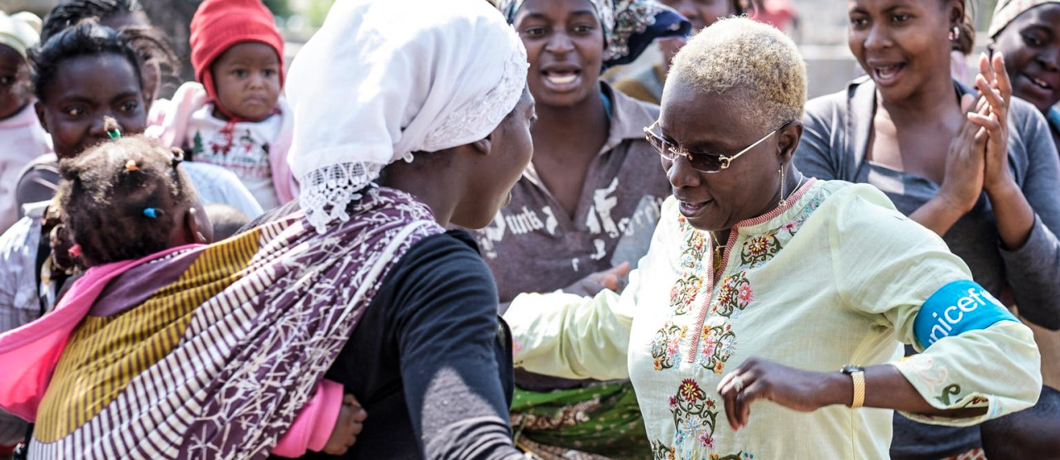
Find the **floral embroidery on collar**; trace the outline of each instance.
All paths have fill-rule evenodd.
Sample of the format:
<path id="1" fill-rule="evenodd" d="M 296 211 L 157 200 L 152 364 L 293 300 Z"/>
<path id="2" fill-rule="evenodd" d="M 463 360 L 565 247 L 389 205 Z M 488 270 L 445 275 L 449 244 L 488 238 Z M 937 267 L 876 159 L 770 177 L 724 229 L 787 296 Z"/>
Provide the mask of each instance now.
<path id="1" fill-rule="evenodd" d="M 796 216 L 777 228 L 751 238 L 743 243 L 740 254 L 740 269 L 744 270 L 761 267 L 769 261 L 790 241 L 813 212 L 820 206 L 821 202 L 819 198 L 813 197 Z"/>

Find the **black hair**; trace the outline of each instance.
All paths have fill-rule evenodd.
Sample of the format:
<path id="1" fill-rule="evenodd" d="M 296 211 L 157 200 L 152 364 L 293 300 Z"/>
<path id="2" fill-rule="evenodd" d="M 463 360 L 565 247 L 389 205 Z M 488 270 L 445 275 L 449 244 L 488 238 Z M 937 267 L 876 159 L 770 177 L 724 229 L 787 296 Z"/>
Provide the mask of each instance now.
<path id="1" fill-rule="evenodd" d="M 45 42 L 52 36 L 89 18 L 94 18 L 102 20 L 115 16 L 130 14 L 143 14 L 143 8 L 138 0 L 63 0 L 46 16 L 43 24 L 40 38 L 40 42 Z"/>
<path id="2" fill-rule="evenodd" d="M 91 266 L 124 260 L 137 259 L 169 248 L 171 235 L 181 222 L 175 210 L 178 204 L 193 201 L 197 195 L 185 173 L 178 167 L 183 157 L 179 149 L 169 149 L 142 134 L 105 142 L 74 158 L 63 160 L 60 164 L 61 181 L 58 193 L 64 223 L 71 233 L 74 241 L 81 246 L 81 255 L 86 265 Z"/>
<path id="3" fill-rule="evenodd" d="M 956 39 L 952 41 L 952 47 L 953 51 L 958 51 L 967 57 L 974 51 L 976 35 L 976 27 L 973 19 L 977 16 L 978 2 L 966 0 L 962 0 L 964 7 L 964 17 L 958 27 L 960 34 Z"/>
<path id="4" fill-rule="evenodd" d="M 1044 385 L 1037 403 L 1029 409 L 983 423 L 980 428 L 982 444 L 986 457 L 991 460 L 1038 459 L 1057 454 L 1055 446 L 1060 439 L 1056 430 L 1060 425 L 1060 391 Z M 1052 447 L 1047 443 L 1052 442 Z"/>
<path id="5" fill-rule="evenodd" d="M 750 15 L 756 8 L 752 0 L 732 0 L 733 6 L 734 16 Z"/>
<path id="6" fill-rule="evenodd" d="M 161 56 L 163 61 L 176 59 L 157 32 L 147 28 L 123 28 L 119 31 L 98 24 L 93 20 L 86 20 L 72 27 L 61 30 L 47 41 L 29 50 L 28 57 L 31 69 L 31 79 L 38 100 L 45 100 L 44 89 L 54 78 L 59 65 L 66 60 L 84 56 L 100 56 L 108 54 L 115 54 L 122 57 L 134 67 L 139 84 L 143 85 L 141 67 L 145 60 L 145 56 Z"/>
<path id="7" fill-rule="evenodd" d="M 229 205 L 218 203 L 211 203 L 204 206 L 205 213 L 212 225 L 213 229 L 213 236 L 215 241 L 219 241 L 230 237 L 237 234 L 241 229 L 251 222 L 250 218 L 240 210 Z"/>

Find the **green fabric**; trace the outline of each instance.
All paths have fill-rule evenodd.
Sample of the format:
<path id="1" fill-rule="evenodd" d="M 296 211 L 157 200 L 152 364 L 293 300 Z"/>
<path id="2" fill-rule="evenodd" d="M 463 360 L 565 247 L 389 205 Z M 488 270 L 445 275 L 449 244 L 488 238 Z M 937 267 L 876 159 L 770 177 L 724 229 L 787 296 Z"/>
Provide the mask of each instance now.
<path id="1" fill-rule="evenodd" d="M 537 443 L 566 448 L 622 460 L 652 459 L 651 452 L 633 386 L 628 381 L 623 383 L 597 384 L 585 388 L 542 393 L 526 391 L 516 388 L 511 411 L 512 416 L 529 415 L 541 420 L 543 425 L 564 425 L 554 429 L 541 429 L 534 427 L 530 418 L 525 418 L 522 423 L 515 424 L 516 440 L 521 436 Z M 573 408 L 581 403 L 588 406 L 584 411 L 585 417 L 575 417 L 578 410 Z M 594 403 L 597 397 L 600 404 Z"/>

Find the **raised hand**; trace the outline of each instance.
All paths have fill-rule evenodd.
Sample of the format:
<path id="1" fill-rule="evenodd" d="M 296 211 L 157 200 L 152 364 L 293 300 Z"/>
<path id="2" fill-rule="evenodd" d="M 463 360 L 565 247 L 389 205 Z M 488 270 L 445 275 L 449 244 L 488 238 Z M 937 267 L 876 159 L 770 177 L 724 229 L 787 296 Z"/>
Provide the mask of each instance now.
<path id="1" fill-rule="evenodd" d="M 983 190 L 985 173 L 985 151 L 987 140 L 986 131 L 970 121 L 973 115 L 979 116 L 980 111 L 986 110 L 986 101 L 981 98 L 977 101 L 970 95 L 965 95 L 962 99 L 962 111 L 967 113 L 968 121 L 963 122 L 958 134 L 951 143 L 947 156 L 945 174 L 939 194 L 949 205 L 963 213 L 970 211 L 976 204 Z"/>
<path id="2" fill-rule="evenodd" d="M 586 277 L 563 289 L 563 291 L 568 293 L 585 296 L 594 296 L 602 290 L 607 289 L 620 293 L 627 283 L 627 277 L 631 269 L 631 265 L 626 261 L 618 266 L 610 269 L 591 274 Z"/>
<path id="3" fill-rule="evenodd" d="M 988 193 L 995 193 L 1008 190 L 1017 186 L 1008 161 L 1008 116 L 1012 93 L 1012 87 L 1004 63 L 1003 57 L 1000 52 L 995 54 L 992 59 L 983 54 L 980 58 L 980 74 L 976 78 L 976 85 L 983 99 L 988 103 L 987 110 L 969 115 L 968 121 L 985 130 L 989 139 L 986 146 L 986 154 L 984 186 Z"/>

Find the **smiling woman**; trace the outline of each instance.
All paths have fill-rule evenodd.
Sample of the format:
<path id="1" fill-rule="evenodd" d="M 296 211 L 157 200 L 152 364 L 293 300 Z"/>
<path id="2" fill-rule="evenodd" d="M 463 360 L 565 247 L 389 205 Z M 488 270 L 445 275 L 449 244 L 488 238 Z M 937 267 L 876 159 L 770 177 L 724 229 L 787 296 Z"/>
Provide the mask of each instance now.
<path id="1" fill-rule="evenodd" d="M 1005 68 L 1010 56 L 982 57 L 976 92 L 951 79 L 949 53 L 964 34 L 967 12 L 965 0 L 853 0 L 849 2 L 849 47 L 868 76 L 851 82 L 844 91 L 808 102 L 804 119 L 806 132 L 795 158 L 796 166 L 810 177 L 870 184 L 882 190 L 902 213 L 940 235 L 951 250 L 969 265 L 976 281 L 997 298 L 1009 293 L 1026 320 L 1050 329 L 1060 328 L 1060 266 L 1056 262 L 1060 257 L 1060 188 L 1060 164 L 1044 117 L 1032 104 L 1011 97 L 1012 86 Z M 895 422 L 895 439 L 891 453 L 894 459 L 943 458 L 968 452 L 978 445 L 978 430 L 926 427 L 898 416 Z M 1019 78 L 1011 81 L 1019 89 Z"/>
<path id="2" fill-rule="evenodd" d="M 1060 141 L 1060 110 L 1054 107 L 1060 100 L 1060 1 L 1050 0 L 1039 0 L 1021 1 L 1006 0 L 999 2 L 990 27 L 990 35 L 993 41 L 990 49 L 1004 54 L 1006 67 L 1013 84 L 1013 95 L 1033 103 L 1047 118 L 1055 141 Z"/>

